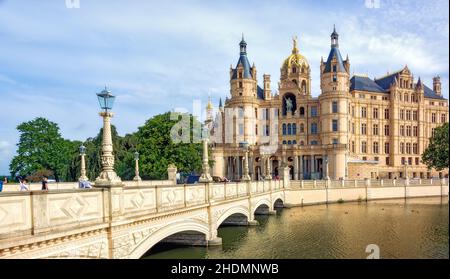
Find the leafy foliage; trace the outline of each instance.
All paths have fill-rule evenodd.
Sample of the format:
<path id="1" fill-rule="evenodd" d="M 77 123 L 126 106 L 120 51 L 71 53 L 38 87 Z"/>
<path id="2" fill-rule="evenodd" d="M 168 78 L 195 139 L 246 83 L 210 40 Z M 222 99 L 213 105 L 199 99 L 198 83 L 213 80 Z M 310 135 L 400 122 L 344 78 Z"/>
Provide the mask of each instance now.
<path id="1" fill-rule="evenodd" d="M 118 175 L 124 180 L 131 180 L 134 176 L 134 152 L 138 151 L 140 155 L 140 176 L 144 179 L 167 179 L 167 168 L 169 164 L 175 164 L 180 172 L 190 173 L 201 170 L 201 163 L 202 147 L 200 143 L 191 143 L 194 136 L 198 136 L 198 130 L 191 127 L 201 127 L 200 123 L 190 115 L 183 115 L 190 120 L 189 143 L 176 143 L 171 140 L 171 128 L 180 120 L 170 120 L 170 112 L 152 117 L 134 133 L 128 134 L 123 137 L 119 136 L 116 127 L 112 125 L 111 130 L 115 161 L 115 169 Z M 58 125 L 43 118 L 37 118 L 31 121 L 20 124 L 17 128 L 20 134 L 20 140 L 18 144 L 18 155 L 14 157 L 10 165 L 10 169 L 12 177 L 21 176 L 39 179 L 45 174 L 52 173 L 57 181 L 77 181 L 80 174 L 80 157 L 78 149 L 82 143 L 78 141 L 72 141 L 61 138 Z M 86 161 L 87 175 L 92 181 L 101 173 L 101 154 L 103 129 L 101 129 L 97 136 L 86 140 L 83 144 L 86 148 Z"/>
<path id="2" fill-rule="evenodd" d="M 430 139 L 430 143 L 424 152 L 422 156 L 422 161 L 426 164 L 429 169 L 434 168 L 438 171 L 442 170 L 449 167 L 449 123 L 446 123 L 436 129 L 434 136 Z"/>

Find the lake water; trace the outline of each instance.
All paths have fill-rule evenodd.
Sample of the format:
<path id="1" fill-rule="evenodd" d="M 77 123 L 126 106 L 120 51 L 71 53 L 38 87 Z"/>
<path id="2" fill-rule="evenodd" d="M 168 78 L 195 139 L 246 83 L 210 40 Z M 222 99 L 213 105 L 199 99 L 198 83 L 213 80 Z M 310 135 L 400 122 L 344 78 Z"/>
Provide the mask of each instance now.
<path id="1" fill-rule="evenodd" d="M 210 258 L 217 259 L 221 258 L 232 259 L 262 258 L 269 259 L 304 258 L 365 258 L 369 255 L 365 251 L 368 244 L 378 244 L 381 258 L 449 258 L 449 216 L 448 197 L 444 198 L 425 198 L 375 201 L 309 206 L 278 210 L 277 215 L 265 216 L 255 216 L 261 225 L 252 227 L 220 227 L 217 234 L 223 239 L 223 247 L 199 247 L 179 246 L 168 244 L 158 244 L 143 257 L 147 259 L 158 258 L 193 259 Z"/>

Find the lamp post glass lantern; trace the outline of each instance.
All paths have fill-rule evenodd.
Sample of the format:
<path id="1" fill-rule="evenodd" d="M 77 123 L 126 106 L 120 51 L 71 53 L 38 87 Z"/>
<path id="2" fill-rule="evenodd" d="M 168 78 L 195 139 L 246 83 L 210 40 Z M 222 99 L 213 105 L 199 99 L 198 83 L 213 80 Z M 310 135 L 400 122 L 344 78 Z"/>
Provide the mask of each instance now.
<path id="1" fill-rule="evenodd" d="M 103 130 L 102 147 L 102 151 L 101 160 L 102 170 L 99 176 L 97 177 L 95 185 L 103 187 L 116 186 L 121 186 L 122 184 L 120 177 L 115 173 L 114 168 L 114 160 L 112 139 L 111 130 L 111 119 L 114 114 L 110 111 L 112 108 L 114 103 L 115 97 L 106 87 L 100 93 L 96 93 L 100 107 L 103 111 L 99 113 L 103 120 Z"/>
<path id="2" fill-rule="evenodd" d="M 111 94 L 111 93 L 107 88 L 105 85 L 104 91 L 103 89 L 100 93 L 97 93 L 98 103 L 99 101 L 100 108 L 106 112 L 109 110 L 112 110 L 112 108 L 114 104 L 115 96 Z"/>

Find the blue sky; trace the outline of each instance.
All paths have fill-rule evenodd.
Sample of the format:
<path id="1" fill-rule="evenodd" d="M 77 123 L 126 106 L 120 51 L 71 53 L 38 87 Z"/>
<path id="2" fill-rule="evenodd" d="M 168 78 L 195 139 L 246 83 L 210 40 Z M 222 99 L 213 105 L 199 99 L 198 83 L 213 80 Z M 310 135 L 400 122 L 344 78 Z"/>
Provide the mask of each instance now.
<path id="1" fill-rule="evenodd" d="M 247 49 L 250 62 L 256 64 L 259 82 L 264 72 L 272 75 L 272 89 L 276 91 L 281 63 L 291 52 L 292 36 L 298 35 L 300 52 L 307 57 L 312 69 L 313 97 L 319 94 L 319 63 L 322 56 L 327 57 L 330 46 L 330 34 L 334 23 L 340 36 L 340 48 L 343 55 L 349 54 L 352 72 L 377 77 L 401 69 L 405 64 L 430 87 L 433 75 L 439 74 L 442 80 L 444 96 L 448 99 L 449 79 L 449 4 L 447 0 L 425 1 L 379 0 L 379 9 L 367 8 L 365 0 L 343 1 L 172 1 L 102 1 L 80 0 L 80 8 L 67 9 L 65 0 L 34 1 L 14 0 L 0 0 L 0 174 L 8 173 L 8 165 L 15 152 L 18 139 L 16 127 L 19 123 L 41 116 L 58 123 L 64 138 L 82 140 L 97 134 L 101 125 L 95 93 L 101 90 L 105 84 L 118 96 L 114 110 L 117 116 L 112 120 L 121 134 L 133 132 L 153 115 L 181 107 L 192 110 L 192 100 L 199 99 L 206 103 L 209 94 L 215 103 L 229 95 L 229 67 L 238 61 L 239 43 L 242 31 L 248 44 Z"/>

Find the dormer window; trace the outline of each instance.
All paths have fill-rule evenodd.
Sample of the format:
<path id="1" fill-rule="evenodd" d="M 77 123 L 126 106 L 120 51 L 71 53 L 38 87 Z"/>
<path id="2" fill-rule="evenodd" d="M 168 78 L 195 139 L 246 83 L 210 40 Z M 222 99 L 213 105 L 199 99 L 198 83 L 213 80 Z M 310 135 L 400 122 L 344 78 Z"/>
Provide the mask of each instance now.
<path id="1" fill-rule="evenodd" d="M 333 72 L 337 72 L 337 69 L 336 65 L 333 65 Z"/>
<path id="2" fill-rule="evenodd" d="M 335 73 L 333 76 L 333 82 L 337 82 L 337 76 Z"/>
<path id="3" fill-rule="evenodd" d="M 239 72 L 239 79 L 242 79 L 242 72 Z"/>

